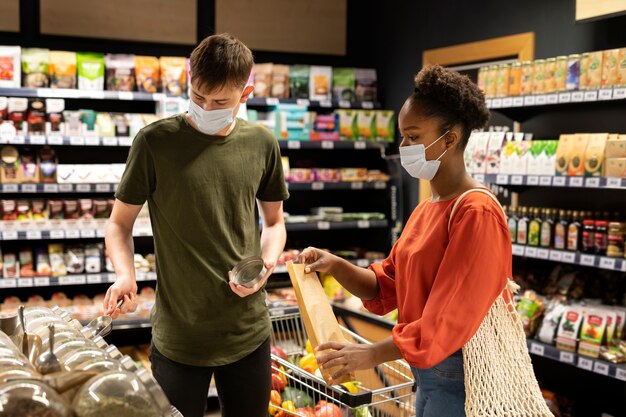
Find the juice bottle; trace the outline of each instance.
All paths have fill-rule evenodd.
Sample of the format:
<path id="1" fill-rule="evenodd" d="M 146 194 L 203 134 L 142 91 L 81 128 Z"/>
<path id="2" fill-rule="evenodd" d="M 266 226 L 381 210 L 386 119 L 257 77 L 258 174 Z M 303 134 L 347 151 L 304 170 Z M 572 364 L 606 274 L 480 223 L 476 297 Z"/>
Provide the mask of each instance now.
<path id="1" fill-rule="evenodd" d="M 554 239 L 554 249 L 565 249 L 567 246 L 567 236 L 569 221 L 569 216 L 565 210 L 559 210 L 559 221 L 555 224 Z M 568 213 L 571 215 L 571 212 Z"/>
<path id="2" fill-rule="evenodd" d="M 540 212 L 538 208 L 534 208 L 533 213 L 532 220 L 530 220 L 528 228 L 528 246 L 539 246 L 542 222 L 540 218 Z"/>
<path id="3" fill-rule="evenodd" d="M 527 215 L 528 211 L 526 207 L 522 207 L 520 213 L 520 217 L 518 221 L 517 228 L 517 235 L 516 242 L 517 244 L 526 245 L 528 241 L 528 224 L 529 220 Z"/>
<path id="4" fill-rule="evenodd" d="M 580 219 L 581 215 L 576 211 L 572 214 L 572 219 L 568 226 L 567 249 L 571 251 L 578 251 L 581 249 L 582 233 Z"/>
<path id="5" fill-rule="evenodd" d="M 545 211 L 546 215 L 542 224 L 541 229 L 540 246 L 545 248 L 549 248 L 553 246 L 554 228 L 554 223 L 555 211 L 548 209 Z"/>

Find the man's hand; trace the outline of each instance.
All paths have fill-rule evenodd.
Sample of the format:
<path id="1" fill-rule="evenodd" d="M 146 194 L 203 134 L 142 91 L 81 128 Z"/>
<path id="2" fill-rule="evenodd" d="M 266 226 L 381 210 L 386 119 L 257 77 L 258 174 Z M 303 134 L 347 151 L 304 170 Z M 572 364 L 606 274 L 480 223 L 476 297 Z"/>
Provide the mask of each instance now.
<path id="1" fill-rule="evenodd" d="M 105 313 L 115 319 L 121 314 L 125 314 L 129 312 L 134 312 L 137 308 L 137 285 L 135 279 L 131 277 L 120 276 L 108 289 L 103 302 L 103 309 Z M 124 300 L 120 308 L 117 308 L 117 304 L 120 299 Z"/>
<path id="2" fill-rule="evenodd" d="M 229 284 L 232 291 L 240 297 L 244 298 L 257 292 L 263 287 L 269 278 L 272 274 L 275 268 L 275 262 L 265 262 L 266 273 L 264 277 L 252 287 L 248 287 L 236 284 L 232 280 L 232 274 L 230 270 L 228 274 L 229 276 Z"/>

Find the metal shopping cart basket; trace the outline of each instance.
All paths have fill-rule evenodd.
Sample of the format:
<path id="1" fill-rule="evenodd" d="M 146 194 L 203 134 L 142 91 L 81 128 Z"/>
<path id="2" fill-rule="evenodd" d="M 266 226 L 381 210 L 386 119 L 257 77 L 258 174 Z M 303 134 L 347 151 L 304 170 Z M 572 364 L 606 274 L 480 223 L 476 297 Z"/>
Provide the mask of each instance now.
<path id="1" fill-rule="evenodd" d="M 410 367 L 403 361 L 388 362 L 367 370 L 355 372 L 355 378 L 361 384 L 351 387 L 357 393 L 352 393 L 342 385 L 330 386 L 321 378 L 302 369 L 297 365 L 299 358 L 306 354 L 306 346 L 307 336 L 300 312 L 272 317 L 272 330 L 271 339 L 272 345 L 279 347 L 287 354 L 288 361 L 272 354 L 273 372 L 281 376 L 286 385 L 282 401 L 295 399 L 295 406 L 299 408 L 313 407 L 321 401 L 336 405 L 341 412 L 341 416 L 329 413 L 328 417 L 411 417 L 415 415 L 415 383 Z M 270 407 L 270 415 L 309 417 L 311 414 L 286 410 L 282 406 Z M 343 334 L 350 343 L 370 343 L 356 334 L 342 327 Z"/>

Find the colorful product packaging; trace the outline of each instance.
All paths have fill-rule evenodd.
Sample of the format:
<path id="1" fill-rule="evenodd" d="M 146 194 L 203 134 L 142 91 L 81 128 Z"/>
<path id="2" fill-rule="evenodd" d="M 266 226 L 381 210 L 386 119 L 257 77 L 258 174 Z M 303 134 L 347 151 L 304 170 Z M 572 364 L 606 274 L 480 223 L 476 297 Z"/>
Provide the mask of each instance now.
<path id="1" fill-rule="evenodd" d="M 78 87 L 80 90 L 99 91 L 104 90 L 104 84 L 105 68 L 104 55 L 100 53 L 78 52 L 77 57 Z"/>
<path id="2" fill-rule="evenodd" d="M 618 62 L 620 50 L 618 49 L 613 49 L 609 50 L 605 50 L 603 53 L 603 58 L 602 75 L 601 84 L 602 88 L 609 88 L 614 86 L 618 84 L 619 70 Z"/>
<path id="3" fill-rule="evenodd" d="M 568 176 L 583 176 L 585 172 L 584 164 L 585 158 L 585 153 L 589 139 L 589 134 L 578 134 L 574 136 L 571 142 L 571 146 L 569 152 L 569 157 Z"/>
<path id="4" fill-rule="evenodd" d="M 573 306 L 565 309 L 556 335 L 556 344 L 559 349 L 571 352 L 575 352 L 576 350 L 577 339 L 584 316 L 582 309 L 578 307 Z"/>
<path id="5" fill-rule="evenodd" d="M 49 56 L 49 64 L 50 86 L 52 88 L 56 88 L 75 89 L 77 86 L 77 61 L 75 52 L 59 51 L 50 51 Z"/>
<path id="6" fill-rule="evenodd" d="M 333 68 L 333 99 L 338 100 L 346 100 L 351 102 L 356 101 L 355 84 L 355 68 Z"/>
<path id="7" fill-rule="evenodd" d="M 376 126 L 377 140 L 384 142 L 393 142 L 395 139 L 395 113 L 390 110 L 382 110 L 377 112 L 376 117 Z"/>
<path id="8" fill-rule="evenodd" d="M 355 110 L 335 110 L 339 117 L 339 131 L 341 140 L 349 141 L 353 141 L 357 140 L 358 136 L 358 127 L 357 118 L 358 112 Z"/>
<path id="9" fill-rule="evenodd" d="M 603 175 L 604 162 L 605 158 L 605 149 L 609 134 L 607 133 L 601 133 L 599 134 L 591 134 L 589 137 L 589 141 L 585 152 L 584 173 L 585 176 L 593 176 L 598 177 Z"/>
<path id="10" fill-rule="evenodd" d="M 45 88 L 49 86 L 49 50 L 40 48 L 23 48 L 21 56 L 22 82 L 24 87 L 29 88 Z"/>
<path id="11" fill-rule="evenodd" d="M 21 48 L 18 46 L 0 46 L 0 88 L 19 88 L 21 85 Z"/>
<path id="12" fill-rule="evenodd" d="M 607 323 L 607 318 L 605 312 L 599 309 L 591 309 L 587 311 L 583 320 L 578 351 L 579 354 L 582 355 L 597 358 L 602 344 Z"/>

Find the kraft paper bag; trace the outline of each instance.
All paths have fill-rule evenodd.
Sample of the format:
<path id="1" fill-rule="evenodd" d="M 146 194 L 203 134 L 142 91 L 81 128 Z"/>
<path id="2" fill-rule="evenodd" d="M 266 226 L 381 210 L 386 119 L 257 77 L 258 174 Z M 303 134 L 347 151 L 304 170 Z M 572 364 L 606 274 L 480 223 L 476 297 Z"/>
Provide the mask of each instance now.
<path id="1" fill-rule="evenodd" d="M 295 290 L 298 303 L 307 334 L 314 349 L 320 345 L 327 342 L 348 342 L 340 328 L 331 306 L 323 289 L 316 273 L 312 272 L 308 274 L 304 273 L 305 264 L 295 264 L 290 261 L 287 265 L 292 284 Z M 340 367 L 320 370 L 324 379 L 327 383 L 331 375 L 338 371 Z M 333 385 L 356 380 L 353 374 L 348 374 L 338 380 L 332 380 Z"/>

